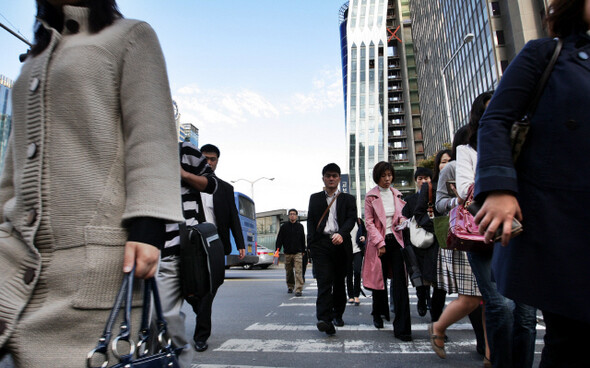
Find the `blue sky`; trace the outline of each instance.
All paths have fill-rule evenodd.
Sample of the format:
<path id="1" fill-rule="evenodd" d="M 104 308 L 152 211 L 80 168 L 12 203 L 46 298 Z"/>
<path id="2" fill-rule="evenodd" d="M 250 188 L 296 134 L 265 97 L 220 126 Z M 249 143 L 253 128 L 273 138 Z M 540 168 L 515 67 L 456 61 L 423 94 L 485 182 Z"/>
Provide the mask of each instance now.
<path id="1" fill-rule="evenodd" d="M 275 181 L 262 180 L 256 183 L 254 189 L 258 212 L 291 207 L 306 211 L 310 193 L 322 190 L 321 169 L 327 162 L 337 162 L 344 170 L 345 158 L 344 112 L 341 75 L 338 12 L 345 0 L 169 0 L 165 1 L 143 0 L 119 0 L 118 4 L 125 17 L 145 20 L 152 25 L 160 39 L 166 60 L 173 98 L 178 102 L 182 122 L 194 123 L 200 130 L 200 144 L 211 143 L 220 146 L 221 154 L 217 175 L 227 181 L 243 178 L 252 181 L 262 177 L 274 177 Z M 0 21 L 18 30 L 31 41 L 35 10 L 34 0 L 0 0 Z M 26 50 L 25 45 L 0 28 L 0 73 L 15 80 L 20 70 L 18 55 Z M 250 195 L 250 183 L 242 181 L 234 184 L 236 189 Z"/>

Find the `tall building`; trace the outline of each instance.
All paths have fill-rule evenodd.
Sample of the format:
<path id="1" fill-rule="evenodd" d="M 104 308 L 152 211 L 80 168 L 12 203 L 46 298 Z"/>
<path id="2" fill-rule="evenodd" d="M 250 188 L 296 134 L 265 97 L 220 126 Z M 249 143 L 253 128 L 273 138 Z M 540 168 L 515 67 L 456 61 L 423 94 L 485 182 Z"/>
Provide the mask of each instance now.
<path id="1" fill-rule="evenodd" d="M 347 147 L 347 171 L 349 175 L 348 189 L 357 199 L 357 206 L 361 209 L 367 191 L 375 185 L 372 179 L 372 169 L 378 161 L 390 161 L 395 167 L 395 187 L 407 193 L 414 190 L 413 173 L 417 160 L 423 158 L 423 151 L 418 93 L 408 2 L 396 0 L 351 0 L 343 5 L 340 10 L 341 49 Z"/>
<path id="2" fill-rule="evenodd" d="M 199 130 L 195 126 L 190 123 L 181 123 L 179 131 L 179 141 L 181 142 L 186 141 L 190 141 L 195 147 L 199 147 Z"/>
<path id="3" fill-rule="evenodd" d="M 547 4 L 547 0 L 464 0 L 450 1 L 428 0 L 409 0 L 413 35 L 417 52 L 416 57 L 425 149 L 426 155 L 431 155 L 443 148 L 443 143 L 450 142 L 455 131 L 468 123 L 471 104 L 478 94 L 495 89 L 504 70 L 527 41 L 544 36 L 542 20 Z"/>
<path id="4" fill-rule="evenodd" d="M 12 115 L 11 92 L 13 81 L 2 75 L 0 75 L 0 173 L 2 172 L 4 164 L 4 159 L 12 124 Z"/>

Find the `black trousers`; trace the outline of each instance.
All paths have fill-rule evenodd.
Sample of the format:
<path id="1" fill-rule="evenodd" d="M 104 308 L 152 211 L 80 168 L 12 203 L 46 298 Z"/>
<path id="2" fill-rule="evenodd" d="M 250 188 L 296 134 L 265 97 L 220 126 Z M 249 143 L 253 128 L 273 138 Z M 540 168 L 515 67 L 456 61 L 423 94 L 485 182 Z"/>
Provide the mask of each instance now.
<path id="1" fill-rule="evenodd" d="M 416 293 L 419 302 L 423 301 L 429 306 L 430 310 L 431 319 L 433 322 L 437 321 L 442 313 L 445 304 L 446 296 L 446 291 L 432 286 L 432 296 L 430 295 L 431 285 L 423 285 L 416 287 Z"/>
<path id="2" fill-rule="evenodd" d="M 323 321 L 330 322 L 335 318 L 342 318 L 346 305 L 346 300 L 345 281 L 348 252 L 344 244 L 338 245 L 334 245 L 327 235 L 314 243 L 310 247 L 312 253 L 313 263 L 313 267 L 318 287 L 316 306 L 317 319 Z"/>
<path id="3" fill-rule="evenodd" d="M 211 321 L 212 309 L 212 305 L 215 295 L 210 293 L 199 299 L 198 300 L 189 302 L 191 305 L 193 310 L 196 315 L 196 325 L 195 330 L 193 336 L 194 341 L 205 342 L 207 341 L 211 334 L 212 325 Z"/>
<path id="4" fill-rule="evenodd" d="M 588 332 L 590 329 L 590 323 L 572 319 L 564 316 L 552 313 L 547 311 L 543 311 L 543 316 L 546 327 L 546 331 L 544 337 L 544 346 L 539 367 L 542 368 L 550 368 L 557 367 L 561 368 L 578 367 L 586 367 L 589 365 L 588 354 Z"/>
<path id="5" fill-rule="evenodd" d="M 384 282 L 385 286 L 384 290 L 373 290 L 373 310 L 372 314 L 375 316 L 382 315 L 388 317 L 389 313 L 387 290 L 387 277 L 391 268 L 392 277 L 390 288 L 391 295 L 393 296 L 394 312 L 395 316 L 393 322 L 394 336 L 411 336 L 411 324 L 407 278 L 404 266 L 404 261 L 401 247 L 393 235 L 388 235 L 385 240 L 386 246 L 386 253 L 381 257 Z"/>
<path id="6" fill-rule="evenodd" d="M 362 269 L 363 251 L 352 254 L 352 261 L 347 263 L 347 276 L 346 281 L 348 297 L 351 298 L 359 297 L 361 289 L 361 271 Z"/>

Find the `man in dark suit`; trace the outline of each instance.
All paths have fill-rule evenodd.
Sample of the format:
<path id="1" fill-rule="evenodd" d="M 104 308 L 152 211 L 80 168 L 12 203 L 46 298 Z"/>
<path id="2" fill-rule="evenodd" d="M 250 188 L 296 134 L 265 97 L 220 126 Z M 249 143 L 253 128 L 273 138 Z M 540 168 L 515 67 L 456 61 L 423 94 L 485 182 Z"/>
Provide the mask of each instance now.
<path id="1" fill-rule="evenodd" d="M 355 224 L 357 216 L 356 200 L 352 195 L 340 192 L 339 187 L 341 170 L 335 163 L 330 163 L 322 169 L 322 178 L 325 186 L 323 191 L 311 195 L 308 210 L 308 246 L 311 252 L 314 270 L 318 286 L 318 293 L 316 302 L 317 326 L 318 330 L 332 336 L 336 331 L 334 325 L 339 326 L 345 325 L 342 318 L 346 305 L 345 279 L 347 262 L 352 256 L 352 243 L 350 233 Z"/>
<path id="2" fill-rule="evenodd" d="M 231 252 L 230 229 L 233 235 L 236 245 L 239 251 L 239 258 L 243 259 L 245 255 L 245 246 L 242 234 L 242 230 L 239 219 L 237 209 L 235 204 L 233 186 L 217 178 L 217 189 L 214 194 L 209 194 L 201 192 L 202 203 L 206 221 L 215 224 L 226 255 Z M 196 327 L 194 335 L 195 349 L 199 352 L 205 351 L 208 347 L 206 342 L 211 333 L 211 316 L 213 299 L 215 295 L 213 294 L 205 299 L 201 300 L 197 308 L 197 318 Z M 206 158 L 209 165 L 214 172 L 217 166 L 220 153 L 218 147 L 208 144 L 201 147 L 201 153 Z"/>

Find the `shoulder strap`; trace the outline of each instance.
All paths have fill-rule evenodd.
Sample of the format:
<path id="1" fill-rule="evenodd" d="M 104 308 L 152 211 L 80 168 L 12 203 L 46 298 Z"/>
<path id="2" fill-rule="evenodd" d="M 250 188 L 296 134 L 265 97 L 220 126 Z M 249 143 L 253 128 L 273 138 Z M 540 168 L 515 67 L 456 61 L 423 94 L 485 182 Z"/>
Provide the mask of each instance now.
<path id="1" fill-rule="evenodd" d="M 537 84 L 534 97 L 529 106 L 526 114 L 523 120 L 531 118 L 535 111 L 539 101 L 543 93 L 546 83 L 547 83 L 562 48 L 563 42 L 560 38 L 556 38 L 557 42 L 554 51 L 550 60 L 543 73 L 541 78 Z"/>
<path id="2" fill-rule="evenodd" d="M 434 216 L 434 212 L 433 208 L 434 208 L 433 198 L 432 187 L 432 183 L 430 182 L 428 182 L 428 204 L 427 211 L 430 218 L 433 218 Z"/>
<path id="3" fill-rule="evenodd" d="M 330 209 L 330 208 L 335 201 L 336 199 L 342 192 L 339 192 L 338 194 L 334 196 L 334 197 L 326 209 L 323 213 L 316 227 L 316 231 L 318 230 L 321 223 L 326 215 Z"/>

